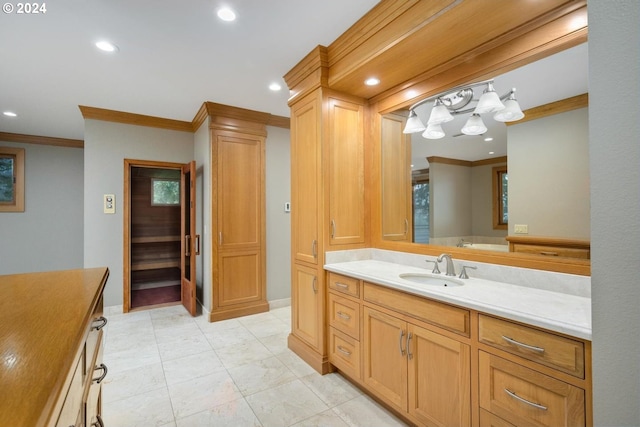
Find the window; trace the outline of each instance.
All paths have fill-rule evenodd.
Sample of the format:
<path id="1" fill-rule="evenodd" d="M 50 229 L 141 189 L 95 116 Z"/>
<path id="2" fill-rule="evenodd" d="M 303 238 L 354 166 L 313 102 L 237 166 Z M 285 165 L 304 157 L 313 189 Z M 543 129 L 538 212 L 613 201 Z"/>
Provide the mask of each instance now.
<path id="1" fill-rule="evenodd" d="M 152 178 L 152 205 L 156 206 L 176 205 L 180 205 L 180 180 Z"/>
<path id="2" fill-rule="evenodd" d="M 507 229 L 508 223 L 508 182 L 507 165 L 492 168 L 493 184 L 493 229 Z"/>
<path id="3" fill-rule="evenodd" d="M 7 147 L 0 147 L 0 212 L 24 212 L 24 149 Z"/>
<path id="4" fill-rule="evenodd" d="M 413 187 L 413 206 L 414 242 L 417 243 L 429 243 L 429 238 L 430 234 L 429 227 L 429 181 L 424 181 L 414 182 Z"/>

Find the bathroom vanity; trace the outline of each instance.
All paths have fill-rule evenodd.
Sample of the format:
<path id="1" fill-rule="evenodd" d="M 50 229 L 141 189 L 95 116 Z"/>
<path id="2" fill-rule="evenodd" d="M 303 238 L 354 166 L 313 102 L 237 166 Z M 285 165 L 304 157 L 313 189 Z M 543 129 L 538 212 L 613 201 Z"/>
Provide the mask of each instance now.
<path id="1" fill-rule="evenodd" d="M 415 255 L 406 255 L 413 259 L 404 265 L 392 259 L 403 259 L 403 254 L 376 250 L 344 251 L 348 258 L 355 253 L 356 260 L 333 262 L 324 266 L 328 272 L 327 295 L 327 326 L 329 362 L 345 376 L 415 425 L 455 425 L 508 426 L 512 425 L 579 426 L 591 425 L 591 345 L 590 300 L 587 292 L 579 289 L 584 278 L 577 278 L 575 290 L 569 286 L 560 292 L 537 288 L 531 284 L 517 285 L 472 277 L 486 267 L 480 263 L 454 262 L 459 271 L 463 264 L 479 268 L 469 271 L 469 279 L 434 274 L 425 262 L 425 269 L 415 266 Z"/>

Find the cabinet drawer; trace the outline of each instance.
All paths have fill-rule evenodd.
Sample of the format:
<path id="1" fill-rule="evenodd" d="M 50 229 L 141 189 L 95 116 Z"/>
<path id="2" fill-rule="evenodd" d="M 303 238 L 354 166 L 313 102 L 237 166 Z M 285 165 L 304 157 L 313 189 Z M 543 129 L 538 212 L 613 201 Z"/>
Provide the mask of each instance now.
<path id="1" fill-rule="evenodd" d="M 484 315 L 479 315 L 479 341 L 484 343 L 572 375 L 584 379 L 585 369 L 584 343 L 518 324 Z"/>
<path id="2" fill-rule="evenodd" d="M 334 273 L 329 272 L 329 288 L 358 298 L 360 294 L 360 281 L 357 279 L 344 276 Z"/>
<path id="3" fill-rule="evenodd" d="M 468 337 L 470 334 L 470 312 L 467 310 L 413 295 L 368 283 L 364 283 L 364 290 L 363 295 L 365 300 L 426 322 Z"/>
<path id="4" fill-rule="evenodd" d="M 359 339 L 360 323 L 360 304 L 351 300 L 329 293 L 329 324 L 339 330 L 347 334 L 356 339 Z"/>
<path id="5" fill-rule="evenodd" d="M 332 327 L 329 330 L 330 337 L 329 338 L 329 361 L 336 367 L 348 375 L 354 378 L 360 378 L 360 342 Z"/>
<path id="6" fill-rule="evenodd" d="M 584 390 L 535 371 L 490 354 L 480 351 L 479 356 L 480 389 L 479 398 L 481 407 L 501 418 L 516 425 L 550 426 L 554 427 L 567 426 L 585 426 L 585 401 Z"/>
<path id="7" fill-rule="evenodd" d="M 480 427 L 517 427 L 512 424 L 483 409 L 480 409 Z"/>
<path id="8" fill-rule="evenodd" d="M 586 249 L 572 248 L 555 246 L 535 245 L 513 243 L 512 246 L 512 251 L 515 252 L 541 255 L 551 257 L 565 257 L 583 259 L 590 259 L 590 250 Z"/>
<path id="9" fill-rule="evenodd" d="M 84 372 L 83 358 L 84 354 L 81 354 L 80 358 L 76 361 L 75 367 L 70 386 L 68 390 L 57 422 L 55 427 L 67 427 L 73 425 L 75 425 L 82 411 L 84 386 L 83 380 Z"/>

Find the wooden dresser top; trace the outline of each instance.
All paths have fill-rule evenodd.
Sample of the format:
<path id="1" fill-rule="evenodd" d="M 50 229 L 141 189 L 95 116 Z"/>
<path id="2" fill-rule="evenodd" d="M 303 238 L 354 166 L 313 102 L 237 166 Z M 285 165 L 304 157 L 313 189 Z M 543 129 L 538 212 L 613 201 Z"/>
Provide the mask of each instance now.
<path id="1" fill-rule="evenodd" d="M 51 416 L 84 340 L 95 307 L 104 288 L 109 272 L 107 268 L 94 268 L 62 271 L 8 275 L 0 276 L 0 426 L 43 426 Z"/>

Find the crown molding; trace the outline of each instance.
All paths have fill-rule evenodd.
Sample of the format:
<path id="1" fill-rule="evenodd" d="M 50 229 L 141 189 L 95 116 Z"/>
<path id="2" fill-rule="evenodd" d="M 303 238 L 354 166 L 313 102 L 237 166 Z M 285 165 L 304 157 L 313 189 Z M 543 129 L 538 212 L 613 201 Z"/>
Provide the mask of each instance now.
<path id="1" fill-rule="evenodd" d="M 42 136 L 0 132 L 0 141 L 22 143 L 45 145 L 74 148 L 84 148 L 84 140 L 62 138 Z"/>
<path id="2" fill-rule="evenodd" d="M 192 122 L 170 119 L 113 110 L 99 108 L 79 105 L 79 107 L 84 119 L 89 119 L 113 122 L 142 126 L 158 128 L 186 132 L 193 132 L 193 127 Z"/>

